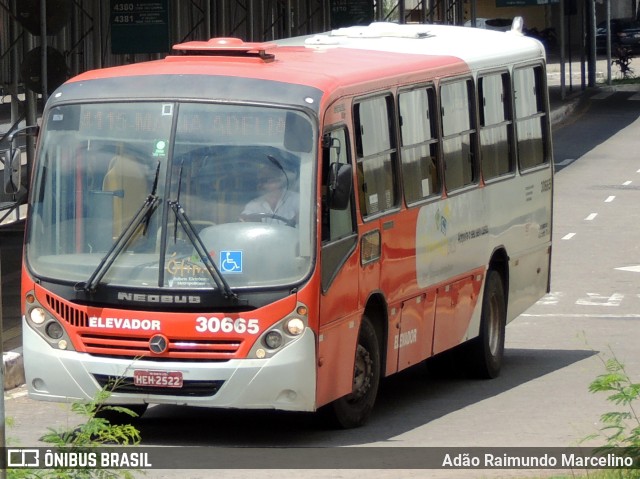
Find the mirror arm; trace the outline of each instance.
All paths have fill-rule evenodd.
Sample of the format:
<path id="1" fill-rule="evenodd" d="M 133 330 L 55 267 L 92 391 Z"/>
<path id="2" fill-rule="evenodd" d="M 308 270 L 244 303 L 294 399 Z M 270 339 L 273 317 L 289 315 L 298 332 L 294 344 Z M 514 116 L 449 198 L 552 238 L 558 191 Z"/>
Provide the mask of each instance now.
<path id="1" fill-rule="evenodd" d="M 38 135 L 40 129 L 39 125 L 30 125 L 17 130 L 11 133 L 7 137 L 7 141 L 12 143 L 15 137 L 22 134 L 27 135 Z"/>

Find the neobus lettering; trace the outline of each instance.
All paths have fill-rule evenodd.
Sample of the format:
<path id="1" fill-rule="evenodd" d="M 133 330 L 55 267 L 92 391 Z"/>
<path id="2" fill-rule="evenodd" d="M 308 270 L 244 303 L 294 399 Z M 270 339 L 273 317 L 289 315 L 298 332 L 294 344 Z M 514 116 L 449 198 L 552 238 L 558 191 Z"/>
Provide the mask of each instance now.
<path id="1" fill-rule="evenodd" d="M 151 295 L 135 293 L 118 292 L 118 300 L 141 302 L 156 303 L 197 304 L 201 302 L 200 296 L 190 295 Z"/>
<path id="2" fill-rule="evenodd" d="M 140 319 L 116 318 L 89 317 L 88 321 L 89 327 L 98 328 L 114 328 L 119 329 L 142 330 L 160 331 L 160 320 Z"/>

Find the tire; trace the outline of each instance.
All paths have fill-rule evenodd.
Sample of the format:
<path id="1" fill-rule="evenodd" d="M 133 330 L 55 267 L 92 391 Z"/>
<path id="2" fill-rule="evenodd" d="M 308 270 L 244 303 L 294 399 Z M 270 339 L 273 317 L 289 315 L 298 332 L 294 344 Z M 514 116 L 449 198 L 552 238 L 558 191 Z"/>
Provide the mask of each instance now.
<path id="1" fill-rule="evenodd" d="M 354 368 L 353 389 L 351 393 L 338 399 L 331 404 L 329 409 L 334 423 L 338 426 L 345 429 L 359 427 L 366 423 L 373 409 L 379 387 L 381 366 L 379 345 L 375 330 L 369 319 L 364 315 L 361 324 L 358 339 Z"/>
<path id="2" fill-rule="evenodd" d="M 503 360 L 504 352 L 506 317 L 506 301 L 503 282 L 500 274 L 494 270 L 488 270 L 483 298 L 480 329 L 480 335 L 470 342 L 468 361 L 473 376 L 486 379 L 491 379 L 499 376 Z"/>

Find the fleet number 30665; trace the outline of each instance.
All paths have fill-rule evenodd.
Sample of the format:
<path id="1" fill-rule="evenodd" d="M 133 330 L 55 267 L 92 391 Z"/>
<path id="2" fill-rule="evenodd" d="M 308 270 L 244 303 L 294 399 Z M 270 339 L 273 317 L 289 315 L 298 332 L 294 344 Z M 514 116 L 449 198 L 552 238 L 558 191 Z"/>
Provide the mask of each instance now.
<path id="1" fill-rule="evenodd" d="M 206 333 L 204 332 L 216 333 L 220 332 L 225 333 L 230 333 L 245 334 L 243 333 L 255 334 L 259 334 L 259 323 L 257 319 L 232 318 L 226 317 L 222 318 L 214 317 L 207 318 L 202 316 L 197 318 L 195 328 L 197 332 Z"/>

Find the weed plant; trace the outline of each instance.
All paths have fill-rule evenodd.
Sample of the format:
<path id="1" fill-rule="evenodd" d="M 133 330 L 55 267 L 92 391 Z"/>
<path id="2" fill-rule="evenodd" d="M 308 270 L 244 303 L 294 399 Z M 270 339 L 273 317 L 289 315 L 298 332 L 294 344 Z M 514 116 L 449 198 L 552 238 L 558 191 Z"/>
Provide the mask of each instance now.
<path id="1" fill-rule="evenodd" d="M 106 402 L 112 391 L 117 386 L 117 382 L 99 391 L 91 402 L 85 403 L 74 403 L 70 406 L 72 412 L 84 418 L 84 422 L 72 428 L 49 428 L 40 440 L 48 444 L 53 448 L 69 450 L 76 452 L 89 452 L 92 448 L 139 445 L 141 438 L 138 430 L 134 425 L 119 422 L 114 424 L 104 417 L 108 413 L 116 413 L 125 417 L 130 416 L 132 420 L 137 417 L 136 413 L 124 407 L 107 405 Z M 7 479 L 134 479 L 133 471 L 119 469 L 103 469 L 92 467 L 77 468 L 65 467 L 57 467 L 50 469 L 27 469 L 19 468 L 7 469 Z"/>
<path id="2" fill-rule="evenodd" d="M 600 416 L 601 425 L 599 432 L 588 436 L 584 440 L 604 439 L 605 445 L 596 448 L 597 452 L 604 454 L 611 452 L 633 458 L 635 468 L 605 471 L 595 477 L 606 479 L 640 479 L 640 418 L 638 414 L 640 399 L 640 383 L 633 382 L 623 363 L 612 353 L 611 357 L 607 359 L 601 358 L 606 371 L 595 378 L 589 386 L 589 391 L 593 393 L 608 393 L 607 400 L 616 406 L 616 410 L 607 412 Z"/>

